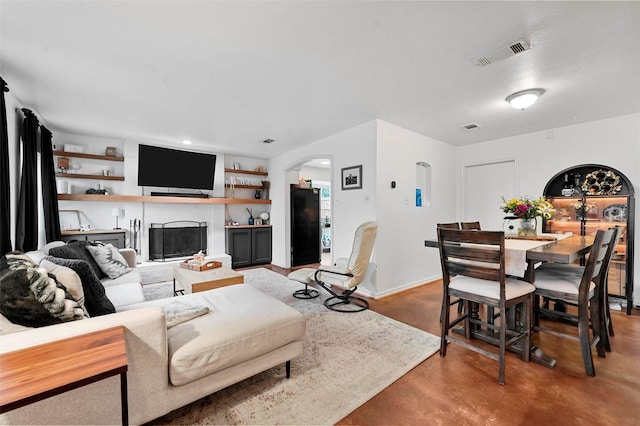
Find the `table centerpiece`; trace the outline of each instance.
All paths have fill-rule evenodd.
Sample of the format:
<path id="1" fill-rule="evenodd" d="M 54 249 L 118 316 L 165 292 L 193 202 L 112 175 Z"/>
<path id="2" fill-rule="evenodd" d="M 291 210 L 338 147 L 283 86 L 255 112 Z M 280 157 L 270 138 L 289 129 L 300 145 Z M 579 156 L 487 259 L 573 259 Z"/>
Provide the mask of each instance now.
<path id="1" fill-rule="evenodd" d="M 528 196 L 518 198 L 514 198 L 507 200 L 503 197 L 503 202 L 500 208 L 505 213 L 511 214 L 504 219 L 520 219 L 520 224 L 518 230 L 518 237 L 535 237 L 537 234 L 537 217 L 542 217 L 549 220 L 555 212 L 552 204 L 543 197 L 535 199 Z"/>

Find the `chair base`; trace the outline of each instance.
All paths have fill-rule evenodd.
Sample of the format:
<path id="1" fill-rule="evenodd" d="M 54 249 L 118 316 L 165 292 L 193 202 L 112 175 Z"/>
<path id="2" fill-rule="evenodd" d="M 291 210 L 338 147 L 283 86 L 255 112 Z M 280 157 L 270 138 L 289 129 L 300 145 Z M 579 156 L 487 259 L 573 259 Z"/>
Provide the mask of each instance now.
<path id="1" fill-rule="evenodd" d="M 299 299 L 311 299 L 316 298 L 320 295 L 318 291 L 314 289 L 310 289 L 306 286 L 305 285 L 305 289 L 298 290 L 293 293 L 293 296 Z"/>
<path id="2" fill-rule="evenodd" d="M 343 296 L 336 296 L 329 298 L 325 300 L 324 305 L 329 309 L 338 312 L 348 313 L 359 312 L 369 309 L 369 303 L 365 299 L 358 297 L 349 295 L 345 297 Z"/>

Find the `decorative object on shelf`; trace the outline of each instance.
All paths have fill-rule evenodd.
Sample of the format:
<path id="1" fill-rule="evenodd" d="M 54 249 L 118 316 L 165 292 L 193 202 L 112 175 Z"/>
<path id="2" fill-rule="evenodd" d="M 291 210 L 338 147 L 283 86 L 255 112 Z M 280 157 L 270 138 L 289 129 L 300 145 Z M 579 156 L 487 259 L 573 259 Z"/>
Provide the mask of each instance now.
<path id="1" fill-rule="evenodd" d="M 587 202 L 586 204 L 581 200 L 571 204 L 571 206 L 575 209 L 576 219 L 579 221 L 586 220 L 589 213 L 592 213 L 597 210 L 597 206 L 592 202 Z"/>
<path id="2" fill-rule="evenodd" d="M 598 169 L 586 175 L 581 187 L 583 192 L 588 195 L 614 195 L 619 192 L 622 188 L 620 177 L 610 170 Z"/>
<path id="3" fill-rule="evenodd" d="M 603 217 L 609 221 L 623 222 L 627 220 L 627 206 L 623 204 L 614 204 L 607 207 L 603 210 Z"/>
<path id="4" fill-rule="evenodd" d="M 256 166 L 255 171 L 260 173 L 264 173 L 266 172 L 266 168 L 262 165 L 261 165 L 257 167 Z"/>
<path id="5" fill-rule="evenodd" d="M 59 157 L 57 160 L 57 165 L 60 170 L 61 173 L 65 173 L 69 170 L 70 166 L 70 162 L 69 158 L 63 157 Z"/>
<path id="6" fill-rule="evenodd" d="M 116 147 L 106 147 L 105 151 L 105 155 L 108 156 L 116 156 Z"/>
<path id="7" fill-rule="evenodd" d="M 575 172 L 573 176 L 574 180 L 573 192 L 572 195 L 577 196 L 583 195 L 583 193 L 581 189 L 581 185 L 580 183 L 581 177 L 580 173 Z"/>
<path id="8" fill-rule="evenodd" d="M 341 174 L 342 190 L 358 189 L 362 189 L 362 165 L 353 166 L 341 169 Z"/>
<path id="9" fill-rule="evenodd" d="M 241 168 L 241 167 L 240 163 L 235 162 L 232 166 L 234 170 L 240 170 Z"/>
<path id="10" fill-rule="evenodd" d="M 262 189 L 263 187 L 262 193 L 263 199 L 269 199 L 269 194 L 270 182 L 265 180 L 262 180 Z"/>
<path id="11" fill-rule="evenodd" d="M 120 209 L 116 207 L 112 209 L 112 217 L 115 217 L 115 227 L 112 229 L 120 229 L 119 226 L 118 219 L 120 215 Z"/>
<path id="12" fill-rule="evenodd" d="M 248 225 L 254 225 L 254 219 L 252 211 L 248 208 L 246 208 L 250 216 L 249 215 L 248 221 Z"/>
<path id="13" fill-rule="evenodd" d="M 91 225 L 89 224 L 82 224 L 80 228 L 80 231 L 84 232 L 88 232 L 91 231 Z"/>
<path id="14" fill-rule="evenodd" d="M 527 196 L 519 198 L 514 198 L 508 201 L 502 198 L 503 203 L 500 207 L 504 213 L 508 213 L 511 215 L 504 218 L 505 220 L 520 219 L 520 223 L 518 229 L 518 236 L 525 237 L 537 235 L 537 217 L 542 217 L 549 220 L 556 211 L 551 204 L 543 196 L 536 199 L 532 199 Z"/>
<path id="15" fill-rule="evenodd" d="M 80 215 L 78 210 L 59 210 L 60 228 L 62 230 L 80 230 L 81 225 L 80 222 Z"/>
<path id="16" fill-rule="evenodd" d="M 268 212 L 263 212 L 259 214 L 262 221 L 262 224 L 267 225 L 269 220 L 270 216 Z"/>
<path id="17" fill-rule="evenodd" d="M 90 188 L 85 191 L 86 194 L 106 195 L 108 195 L 108 193 L 106 189 L 102 189 Z"/>
<path id="18" fill-rule="evenodd" d="M 255 190 L 254 194 L 254 198 L 257 199 L 261 199 L 262 197 L 262 191 L 260 190 Z"/>
<path id="19" fill-rule="evenodd" d="M 84 153 L 85 151 L 85 147 L 81 145 L 68 144 L 64 144 L 63 149 L 63 150 L 67 152 L 78 153 Z"/>
<path id="20" fill-rule="evenodd" d="M 105 176 L 109 176 L 110 172 L 108 169 L 103 169 L 102 171 L 102 175 Z"/>

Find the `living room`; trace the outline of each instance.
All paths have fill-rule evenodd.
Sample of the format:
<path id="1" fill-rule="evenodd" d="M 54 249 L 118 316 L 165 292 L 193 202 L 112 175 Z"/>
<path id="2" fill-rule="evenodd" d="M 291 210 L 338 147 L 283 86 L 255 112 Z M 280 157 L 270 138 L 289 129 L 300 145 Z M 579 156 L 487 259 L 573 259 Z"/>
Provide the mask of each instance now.
<path id="1" fill-rule="evenodd" d="M 12 225 L 15 221 L 19 175 L 21 108 L 31 108 L 53 132 L 54 144 L 83 144 L 89 152 L 102 153 L 110 145 L 124 158 L 124 181 L 105 185 L 118 195 L 144 195 L 137 183 L 138 144 L 150 144 L 218 155 L 212 197 L 225 197 L 224 169 L 236 162 L 250 170 L 263 165 L 268 172 L 271 204 L 267 207 L 273 232 L 272 264 L 290 269 L 290 238 L 289 187 L 292 169 L 315 157 L 332 160 L 332 258 L 348 257 L 357 225 L 370 219 L 380 223 L 372 261 L 378 266 L 376 280 L 359 288 L 363 295 L 380 300 L 440 279 L 441 268 L 437 250 L 425 248 L 424 241 L 435 237 L 437 222 L 482 219 L 488 228 L 502 229 L 500 199 L 490 198 L 484 205 L 469 205 L 469 171 L 507 162 L 514 165 L 508 178 L 514 195 L 541 195 L 547 181 L 563 169 L 580 164 L 603 164 L 623 172 L 637 189 L 640 185 L 640 106 L 636 77 L 640 63 L 632 44 L 613 49 L 614 42 L 631 43 L 640 36 L 632 23 L 640 11 L 633 3 L 529 6 L 508 3 L 502 11 L 496 4 L 421 4 L 393 6 L 384 2 L 370 11 L 340 4 L 276 4 L 271 12 L 266 4 L 217 5 L 203 13 L 169 4 L 139 3 L 126 13 L 103 2 L 94 10 L 85 2 L 21 4 L 2 0 L 2 75 L 11 89 L 6 94 L 9 139 Z M 80 210 L 95 229 L 113 228 L 112 208 L 121 208 L 120 224 L 126 228 L 132 219 L 141 219 L 146 230 L 150 223 L 184 219 L 208 221 L 210 253 L 224 253 L 226 209 L 223 205 L 199 206 L 173 204 L 60 201 L 61 210 Z M 476 66 L 472 59 L 522 37 L 531 42 L 531 50 L 485 67 Z M 415 204 L 416 165 L 419 161 L 431 165 L 430 204 L 419 208 Z M 546 89 L 536 104 L 525 111 L 514 110 L 505 101 L 506 95 L 532 86 Z M 341 190 L 342 169 L 362 165 L 362 190 Z M 171 47 L 172 63 L 159 72 L 157 57 L 145 55 L 165 44 Z M 38 35 L 33 27 L 43 23 L 34 15 L 51 16 L 61 20 Z M 189 80 L 185 72 L 211 62 L 215 65 Z M 181 30 L 194 45 L 192 56 L 183 50 Z M 326 52 L 351 42 L 355 46 L 333 57 Z M 47 56 L 54 69 L 48 71 L 33 58 Z M 154 17 L 172 29 L 159 36 Z M 141 240 L 141 260 L 147 261 L 148 240 Z M 242 207 L 238 207 L 231 219 L 248 220 Z M 459 126 L 477 121 L 482 128 L 466 131 Z M 89 44 L 99 55 L 83 57 L 85 45 Z M 243 76 L 237 83 L 221 78 L 223 74 Z M 351 95 L 359 98 L 359 108 L 349 109 Z M 298 93 L 302 99 L 289 105 L 290 93 Z M 112 112 L 98 111 L 99 103 L 111 105 Z M 564 25 L 575 31 L 570 37 L 558 28 Z M 179 142 L 188 137 L 194 142 L 189 148 Z M 486 175 L 491 184 L 504 175 Z M 221 89 L 233 85 L 236 97 Z M 634 292 L 634 305 L 640 305 L 640 292 Z M 593 28 L 605 28 L 598 37 L 591 33 Z M 343 24 L 332 21 L 337 16 L 346 16 Z M 558 44 L 548 58 L 541 54 Z M 573 52 L 575 44 L 590 50 Z M 292 50 L 276 50 L 280 42 Z M 261 144 L 268 137 L 276 140 L 270 145 Z M 439 48 L 445 38 L 450 50 Z M 391 91 L 401 93 L 400 99 L 388 95 Z M 514 18 L 508 24 L 495 17 Z M 467 46 L 458 52 L 449 46 Z M 472 22 L 474 31 L 462 30 Z M 576 93 L 575 85 L 589 93 Z M 175 90 L 165 97 L 162 89 Z M 213 26 L 213 37 L 204 33 Z"/>

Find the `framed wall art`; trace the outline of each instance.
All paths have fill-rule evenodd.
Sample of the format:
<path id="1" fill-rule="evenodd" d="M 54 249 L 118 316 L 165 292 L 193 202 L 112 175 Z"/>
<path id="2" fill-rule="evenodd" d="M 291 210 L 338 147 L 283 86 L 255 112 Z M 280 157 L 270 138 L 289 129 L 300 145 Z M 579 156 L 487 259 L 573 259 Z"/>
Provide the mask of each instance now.
<path id="1" fill-rule="evenodd" d="M 342 190 L 358 189 L 362 189 L 362 165 L 358 165 L 341 169 Z"/>
<path id="2" fill-rule="evenodd" d="M 59 213 L 60 223 L 60 227 L 61 231 L 72 230 L 81 230 L 80 215 L 78 210 L 60 210 Z"/>

